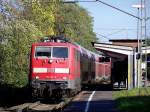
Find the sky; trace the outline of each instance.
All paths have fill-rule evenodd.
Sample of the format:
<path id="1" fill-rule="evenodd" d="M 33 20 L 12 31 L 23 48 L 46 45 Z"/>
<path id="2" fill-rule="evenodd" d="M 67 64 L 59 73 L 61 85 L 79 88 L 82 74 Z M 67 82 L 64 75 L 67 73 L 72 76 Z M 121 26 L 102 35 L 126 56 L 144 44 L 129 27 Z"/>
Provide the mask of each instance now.
<path id="1" fill-rule="evenodd" d="M 86 9 L 87 9 L 89 13 L 93 18 L 94 22 L 94 31 L 97 35 L 97 38 L 102 42 L 108 42 L 109 39 L 136 39 L 137 37 L 137 19 L 133 17 L 123 13 L 105 5 L 98 2 L 80 2 L 79 5 L 80 5 Z M 100 0 L 102 1 L 109 4 L 121 9 L 136 16 L 137 16 L 138 12 L 138 9 L 131 6 L 139 3 L 140 5 L 140 0 Z"/>

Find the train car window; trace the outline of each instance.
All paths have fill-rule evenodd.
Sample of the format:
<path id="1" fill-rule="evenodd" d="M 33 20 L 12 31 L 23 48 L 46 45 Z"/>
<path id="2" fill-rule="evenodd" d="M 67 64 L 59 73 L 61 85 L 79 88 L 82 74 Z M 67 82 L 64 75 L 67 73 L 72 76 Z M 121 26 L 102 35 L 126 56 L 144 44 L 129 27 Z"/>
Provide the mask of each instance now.
<path id="1" fill-rule="evenodd" d="M 105 62 L 110 62 L 110 57 L 105 57 Z"/>
<path id="2" fill-rule="evenodd" d="M 68 48 L 66 47 L 53 47 L 53 51 L 52 56 L 55 58 L 68 58 Z"/>
<path id="3" fill-rule="evenodd" d="M 41 47 L 36 47 L 35 56 L 36 57 L 51 57 L 51 47 L 43 47 L 39 46 Z"/>
<path id="4" fill-rule="evenodd" d="M 147 57 L 147 61 L 150 61 L 150 55 L 148 53 Z"/>
<path id="5" fill-rule="evenodd" d="M 80 53 L 81 52 L 77 51 L 77 60 L 80 61 Z"/>
<path id="6" fill-rule="evenodd" d="M 99 60 L 99 62 L 104 62 L 104 60 L 105 62 L 104 57 L 100 57 Z"/>
<path id="7" fill-rule="evenodd" d="M 110 57 L 100 57 L 99 60 L 99 62 L 110 62 Z"/>

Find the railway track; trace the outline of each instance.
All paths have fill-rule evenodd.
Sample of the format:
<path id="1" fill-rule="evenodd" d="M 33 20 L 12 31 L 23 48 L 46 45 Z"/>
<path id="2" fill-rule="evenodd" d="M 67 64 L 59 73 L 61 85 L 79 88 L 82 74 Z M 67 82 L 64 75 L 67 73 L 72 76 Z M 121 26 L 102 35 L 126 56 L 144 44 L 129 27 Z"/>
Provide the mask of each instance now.
<path id="1" fill-rule="evenodd" d="M 73 99 L 79 97 L 82 92 L 80 92 L 80 93 L 73 97 L 69 98 L 64 98 L 63 100 L 59 101 L 47 101 L 49 100 L 45 101 L 41 101 L 43 100 L 32 102 L 34 103 L 26 103 L 11 107 L 7 109 L 1 109 L 0 112 L 57 112 L 63 110 L 65 106 L 69 104 Z"/>
<path id="2" fill-rule="evenodd" d="M 12 107 L 11 107 L 7 109 L 3 110 L 3 112 L 54 112 L 60 110 L 62 110 L 65 106 L 71 102 L 73 98 L 67 98 L 59 102 L 55 103 L 50 103 L 41 101 L 37 101 L 32 103 L 26 103 L 22 104 Z"/>

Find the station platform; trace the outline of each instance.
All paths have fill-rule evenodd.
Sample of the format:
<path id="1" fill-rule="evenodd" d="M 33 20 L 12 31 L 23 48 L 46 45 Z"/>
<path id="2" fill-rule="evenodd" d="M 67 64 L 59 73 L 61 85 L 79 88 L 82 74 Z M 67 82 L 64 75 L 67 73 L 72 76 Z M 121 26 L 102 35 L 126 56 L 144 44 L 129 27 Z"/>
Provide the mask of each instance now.
<path id="1" fill-rule="evenodd" d="M 120 39 L 118 40 L 110 40 L 111 43 L 93 43 L 94 48 L 99 51 L 103 53 L 107 56 L 111 57 L 112 67 L 112 83 L 119 83 L 119 85 L 122 83 L 124 83 L 125 88 L 130 89 L 137 87 L 143 86 L 142 85 L 141 81 L 142 79 L 142 71 L 147 68 L 145 66 L 147 62 L 148 61 L 142 60 L 144 55 L 150 54 L 150 46 L 144 47 L 140 47 L 140 54 L 137 49 L 138 45 L 138 40 L 134 39 Z M 140 45 L 142 45 L 142 42 L 144 41 L 141 41 Z M 144 67 L 142 66 L 143 64 L 144 66 Z"/>

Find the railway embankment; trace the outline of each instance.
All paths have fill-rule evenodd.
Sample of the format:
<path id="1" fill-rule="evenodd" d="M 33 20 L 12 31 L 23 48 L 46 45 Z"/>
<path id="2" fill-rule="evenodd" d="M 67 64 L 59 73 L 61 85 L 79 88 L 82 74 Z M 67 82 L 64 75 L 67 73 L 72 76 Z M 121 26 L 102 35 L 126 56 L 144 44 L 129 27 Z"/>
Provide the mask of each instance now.
<path id="1" fill-rule="evenodd" d="M 149 87 L 147 88 L 140 88 L 129 90 L 125 90 L 115 91 L 113 92 L 113 96 L 117 102 L 118 108 L 119 111 L 122 112 L 149 112 L 150 110 L 150 89 Z"/>
<path id="2" fill-rule="evenodd" d="M 41 98 L 37 99 L 32 98 L 27 87 L 23 88 L 11 88 L 10 86 L 8 87 L 4 86 L 6 87 L 1 87 L 0 100 L 0 112 L 40 112 L 38 111 L 43 112 L 58 112 L 63 110 L 74 98 L 79 97 L 82 92 L 81 92 L 75 96 L 70 98 L 56 99 L 45 99 Z"/>
<path id="3" fill-rule="evenodd" d="M 20 88 L 15 87 L 11 85 L 0 85 L 0 107 L 3 108 L 8 108 L 25 102 L 31 101 L 31 98 L 29 92 L 28 86 L 27 86 Z"/>

